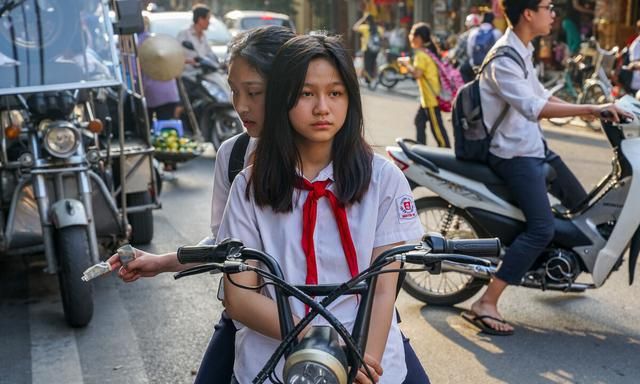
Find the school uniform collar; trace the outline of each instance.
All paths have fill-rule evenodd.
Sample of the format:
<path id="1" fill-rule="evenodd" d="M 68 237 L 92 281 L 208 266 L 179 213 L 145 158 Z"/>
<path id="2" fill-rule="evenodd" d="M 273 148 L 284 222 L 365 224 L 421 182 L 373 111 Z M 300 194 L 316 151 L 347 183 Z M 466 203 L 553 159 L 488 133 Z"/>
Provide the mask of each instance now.
<path id="1" fill-rule="evenodd" d="M 328 179 L 332 181 L 335 181 L 334 177 L 333 166 L 333 162 L 331 162 L 324 168 L 323 168 L 313 180 L 307 180 L 309 181 L 313 183 L 313 182 L 326 180 Z M 298 176 L 299 176 L 306 179 L 306 178 L 298 168 L 297 172 Z"/>
<path id="2" fill-rule="evenodd" d="M 534 45 L 530 42 L 526 47 L 520 39 L 515 33 L 511 27 L 506 30 L 505 36 L 506 35 L 507 45 L 513 47 L 523 59 L 526 62 L 531 59 L 534 51 Z"/>

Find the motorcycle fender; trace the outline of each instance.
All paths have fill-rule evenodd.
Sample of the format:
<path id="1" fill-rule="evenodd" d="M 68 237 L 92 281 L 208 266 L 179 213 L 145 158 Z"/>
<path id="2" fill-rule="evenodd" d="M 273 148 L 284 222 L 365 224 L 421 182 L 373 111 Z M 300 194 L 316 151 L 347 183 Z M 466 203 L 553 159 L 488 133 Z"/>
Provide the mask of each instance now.
<path id="1" fill-rule="evenodd" d="M 633 285 L 634 279 L 635 271 L 639 253 L 640 253 L 640 225 L 636 230 L 631 240 L 630 244 L 628 265 L 629 273 L 629 285 Z"/>
<path id="2" fill-rule="evenodd" d="M 51 220 L 55 228 L 58 229 L 71 226 L 84 225 L 88 225 L 87 217 L 84 205 L 80 201 L 72 199 L 62 199 L 53 204 L 50 209 Z"/>

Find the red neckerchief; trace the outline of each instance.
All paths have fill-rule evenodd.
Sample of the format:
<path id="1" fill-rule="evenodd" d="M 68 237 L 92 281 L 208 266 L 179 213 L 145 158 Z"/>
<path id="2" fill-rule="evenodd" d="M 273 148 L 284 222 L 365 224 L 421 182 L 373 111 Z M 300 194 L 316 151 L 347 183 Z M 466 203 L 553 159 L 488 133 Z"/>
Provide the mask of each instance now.
<path id="1" fill-rule="evenodd" d="M 336 220 L 345 257 L 352 277 L 355 277 L 358 273 L 357 255 L 355 249 L 348 224 L 346 211 L 344 206 L 331 191 L 325 188 L 332 182 L 329 179 L 312 183 L 301 177 L 299 177 L 296 187 L 300 189 L 308 190 L 309 192 L 303 207 L 303 218 L 302 247 L 305 254 L 307 267 L 306 284 L 318 285 L 318 275 L 313 237 L 316 223 L 317 213 L 317 201 L 322 197 L 327 197 L 329 201 Z"/>

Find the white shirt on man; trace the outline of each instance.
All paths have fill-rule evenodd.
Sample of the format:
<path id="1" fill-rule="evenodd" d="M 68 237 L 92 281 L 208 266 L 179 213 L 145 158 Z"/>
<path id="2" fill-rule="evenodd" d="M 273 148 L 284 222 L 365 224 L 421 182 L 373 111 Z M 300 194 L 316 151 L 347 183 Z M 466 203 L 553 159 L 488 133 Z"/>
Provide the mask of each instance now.
<path id="1" fill-rule="evenodd" d="M 533 47 L 531 43 L 526 47 L 510 27 L 506 32 L 495 44 L 494 48 L 506 45 L 515 49 L 524 61 L 528 74 L 527 78 L 517 62 L 507 57 L 499 57 L 490 62 L 480 76 L 480 96 L 485 126 L 491 128 L 507 103 L 510 107 L 505 117 L 496 130 L 489 149 L 490 153 L 498 157 L 508 159 L 515 157 L 528 157 L 545 158 L 545 150 L 543 136 L 539 122 L 539 114 L 552 94 L 542 86 L 535 73 L 532 58 Z"/>
<path id="2" fill-rule="evenodd" d="M 241 239 L 246 246 L 264 251 L 274 257 L 280 265 L 287 281 L 294 284 L 304 284 L 306 275 L 306 258 L 301 246 L 302 226 L 302 208 L 309 191 L 294 190 L 292 213 L 275 213 L 270 207 L 257 207 L 253 194 L 246 200 L 245 193 L 252 168 L 250 167 L 240 173 L 232 185 L 227 207 L 218 234 L 218 239 L 230 237 Z M 369 188 L 360 202 L 347 208 L 348 223 L 356 250 L 359 272 L 369 267 L 373 248 L 404 241 L 416 241 L 422 236 L 423 230 L 418 218 L 410 187 L 401 171 L 379 155 L 374 155 L 372 178 Z M 351 278 L 334 216 L 327 198 L 321 198 L 318 202 L 317 218 L 314 238 L 319 284 L 342 283 Z M 236 336 L 234 375 L 241 384 L 250 383 L 262 368 L 280 342 L 265 336 L 236 321 L 238 329 Z M 384 372 L 379 384 L 396 384 L 403 381 L 407 371 L 401 334 L 395 316 L 391 314 L 392 322 L 382 363 Z M 328 308 L 351 331 L 356 316 L 357 299 L 352 296 L 342 296 Z M 333 178 L 333 167 L 332 163 L 322 170 L 313 182 Z M 290 300 L 293 314 L 302 318 L 305 313 L 305 306 L 296 300 Z M 273 288 L 269 287 L 261 292 L 268 297 L 275 298 Z M 281 359 L 275 372 L 281 377 L 283 364 Z M 326 324 L 323 318 L 317 317 L 312 324 Z M 335 191 L 333 183 L 328 189 Z"/>
<path id="3" fill-rule="evenodd" d="M 194 46 L 194 50 L 190 50 L 185 48 L 185 54 L 187 58 L 195 58 L 196 56 L 212 58 L 216 56 L 211 49 L 206 35 L 206 31 L 203 31 L 201 37 L 198 36 L 194 26 L 193 25 L 188 28 L 179 32 L 177 38 L 180 43 L 187 41 L 191 42 Z"/>
<path id="4" fill-rule="evenodd" d="M 629 50 L 629 61 L 631 62 L 636 61 L 640 61 L 640 34 L 631 44 Z M 640 70 L 635 70 L 632 77 L 631 88 L 635 90 L 640 90 Z"/>

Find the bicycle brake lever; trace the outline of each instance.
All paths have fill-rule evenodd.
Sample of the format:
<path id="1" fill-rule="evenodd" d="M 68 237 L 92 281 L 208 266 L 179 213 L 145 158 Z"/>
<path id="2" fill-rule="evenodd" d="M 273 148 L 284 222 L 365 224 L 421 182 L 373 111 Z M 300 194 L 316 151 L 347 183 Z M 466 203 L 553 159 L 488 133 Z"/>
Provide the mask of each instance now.
<path id="1" fill-rule="evenodd" d="M 223 265 L 218 263 L 210 263 L 208 264 L 200 265 L 174 274 L 173 276 L 175 280 L 185 277 L 191 276 L 208 272 L 213 272 L 219 270 L 216 272 L 221 272 Z"/>

